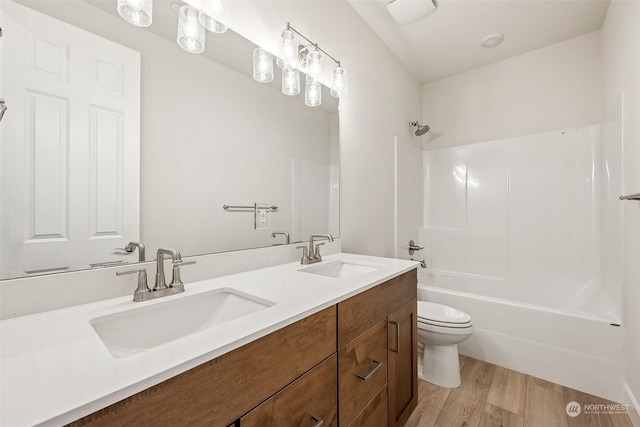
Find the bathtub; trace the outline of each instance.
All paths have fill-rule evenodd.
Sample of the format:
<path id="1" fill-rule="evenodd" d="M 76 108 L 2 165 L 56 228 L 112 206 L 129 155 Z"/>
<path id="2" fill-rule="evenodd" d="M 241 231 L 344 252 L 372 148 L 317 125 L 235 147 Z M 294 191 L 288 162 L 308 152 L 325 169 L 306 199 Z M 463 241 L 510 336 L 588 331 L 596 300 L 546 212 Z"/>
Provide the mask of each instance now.
<path id="1" fill-rule="evenodd" d="M 419 269 L 418 278 L 418 300 L 430 301 L 447 305 L 460 309 L 471 315 L 475 333 L 459 346 L 459 353 L 618 402 L 625 402 L 627 398 L 623 388 L 624 362 L 623 356 L 624 330 L 614 309 L 602 303 L 607 299 L 593 291 L 588 294 L 591 299 L 601 304 L 586 301 L 579 305 L 574 297 L 566 307 L 521 301 L 468 292 L 467 288 L 457 289 L 456 282 L 465 283 L 454 275 Z M 483 290 L 487 287 L 476 287 Z"/>

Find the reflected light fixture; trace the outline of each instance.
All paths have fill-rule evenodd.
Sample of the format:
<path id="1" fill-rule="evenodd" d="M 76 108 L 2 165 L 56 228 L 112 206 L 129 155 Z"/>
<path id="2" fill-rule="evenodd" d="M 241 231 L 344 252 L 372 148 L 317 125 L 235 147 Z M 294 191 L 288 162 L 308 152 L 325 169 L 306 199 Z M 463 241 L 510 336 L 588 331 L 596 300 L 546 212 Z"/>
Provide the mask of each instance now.
<path id="1" fill-rule="evenodd" d="M 338 97 L 338 98 L 346 96 L 348 93 L 348 86 L 347 71 L 342 67 L 338 63 L 338 67 L 335 68 L 332 73 L 332 77 L 331 88 L 330 92 L 331 96 Z"/>
<path id="2" fill-rule="evenodd" d="M 348 79 L 347 70 L 341 66 L 340 61 L 335 58 L 297 30 L 288 23 L 283 33 L 283 41 L 285 33 L 297 36 L 295 44 L 296 47 L 295 52 L 301 69 L 306 72 L 307 76 L 305 87 L 305 103 L 311 106 L 320 105 L 321 101 L 321 80 L 324 69 L 324 58 L 326 57 L 335 63 L 338 66 L 332 70 L 331 79 L 331 86 L 330 95 L 336 97 L 345 97 L 348 93 Z M 301 40 L 307 44 L 298 44 L 298 40 Z M 308 90 L 313 93 L 307 94 Z M 316 90 L 318 93 L 316 97 Z"/>
<path id="3" fill-rule="evenodd" d="M 146 27 L 152 24 L 152 12 L 153 4 L 152 0 L 118 0 L 117 5 L 117 10 L 120 16 L 128 22 L 137 26 Z"/>
<path id="4" fill-rule="evenodd" d="M 201 7 L 199 13 L 199 21 L 204 28 L 214 33 L 223 33 L 227 31 L 228 27 L 228 5 L 227 0 L 202 0 Z"/>
<path id="5" fill-rule="evenodd" d="M 287 67 L 282 69 L 282 93 L 289 96 L 297 96 L 300 92 L 300 71 L 295 68 L 289 68 Z"/>
<path id="6" fill-rule="evenodd" d="M 316 48 L 316 50 L 312 50 L 308 52 L 306 60 L 307 66 L 307 74 L 317 79 L 321 76 L 322 70 L 322 53 Z"/>
<path id="7" fill-rule="evenodd" d="M 321 105 L 322 99 L 322 86 L 320 82 L 315 78 L 307 74 L 305 84 L 305 105 L 310 106 L 317 106 Z"/>
<path id="8" fill-rule="evenodd" d="M 263 83 L 267 83 L 273 81 L 273 56 L 268 52 L 260 47 L 256 47 L 253 51 L 253 78 L 257 81 Z"/>
<path id="9" fill-rule="evenodd" d="M 199 11 L 193 7 L 188 5 L 182 5 L 179 10 L 177 37 L 177 42 L 180 47 L 186 51 L 192 53 L 200 53 L 204 51 L 205 43 L 205 30 L 198 20 Z"/>

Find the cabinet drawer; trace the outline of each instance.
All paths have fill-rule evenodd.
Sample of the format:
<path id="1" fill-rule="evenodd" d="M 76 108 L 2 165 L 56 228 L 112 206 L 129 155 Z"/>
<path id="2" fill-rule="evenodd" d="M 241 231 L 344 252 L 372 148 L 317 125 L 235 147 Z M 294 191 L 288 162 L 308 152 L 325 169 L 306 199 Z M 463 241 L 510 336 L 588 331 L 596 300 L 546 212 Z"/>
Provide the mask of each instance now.
<path id="1" fill-rule="evenodd" d="M 349 427 L 387 427 L 387 387 L 385 387 L 372 399 L 351 424 L 349 424 Z"/>
<path id="2" fill-rule="evenodd" d="M 417 296 L 417 273 L 414 269 L 364 292 L 354 296 L 338 304 L 338 349 L 364 332 L 373 324 L 385 318 L 408 301 Z"/>
<path id="3" fill-rule="evenodd" d="M 348 425 L 367 404 L 386 385 L 387 379 L 387 323 L 386 319 L 377 323 L 362 335 L 338 351 L 339 403 L 339 411 L 340 425 Z"/>
<path id="4" fill-rule="evenodd" d="M 240 419 L 240 427 L 256 427 L 273 426 L 294 427 L 319 425 L 322 421 L 322 426 L 337 426 L 337 358 L 335 354 L 323 362 Z"/>

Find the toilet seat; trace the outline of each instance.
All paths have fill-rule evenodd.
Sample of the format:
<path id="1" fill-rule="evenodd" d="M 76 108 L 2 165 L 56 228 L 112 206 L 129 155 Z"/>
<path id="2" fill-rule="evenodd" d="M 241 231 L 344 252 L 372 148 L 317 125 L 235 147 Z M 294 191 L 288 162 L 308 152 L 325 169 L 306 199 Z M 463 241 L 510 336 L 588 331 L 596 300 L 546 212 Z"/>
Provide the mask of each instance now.
<path id="1" fill-rule="evenodd" d="M 419 324 L 435 326 L 441 328 L 468 328 L 472 327 L 471 318 L 468 314 L 460 310 L 441 304 L 423 301 L 418 301 L 418 312 L 417 319 Z"/>

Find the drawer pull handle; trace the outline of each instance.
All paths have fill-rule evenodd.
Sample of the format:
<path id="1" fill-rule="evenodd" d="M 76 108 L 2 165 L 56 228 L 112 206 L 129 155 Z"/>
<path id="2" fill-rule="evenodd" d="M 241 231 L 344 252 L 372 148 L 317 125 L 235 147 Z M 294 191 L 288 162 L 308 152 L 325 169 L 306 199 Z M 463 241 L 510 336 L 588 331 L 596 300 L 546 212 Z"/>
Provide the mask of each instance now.
<path id="1" fill-rule="evenodd" d="M 396 327 L 396 347 L 394 351 L 394 349 L 390 349 L 394 352 L 399 353 L 400 345 L 400 322 L 390 321 L 390 323 L 395 325 Z"/>
<path id="2" fill-rule="evenodd" d="M 367 381 L 383 364 L 383 362 L 375 361 L 376 360 L 373 361 L 376 365 L 368 374 L 364 376 L 359 374 L 357 374 L 357 377 L 365 381 Z"/>
<path id="3" fill-rule="evenodd" d="M 319 427 L 323 425 L 323 421 L 322 419 L 312 415 L 311 416 L 316 423 L 311 427 Z"/>

